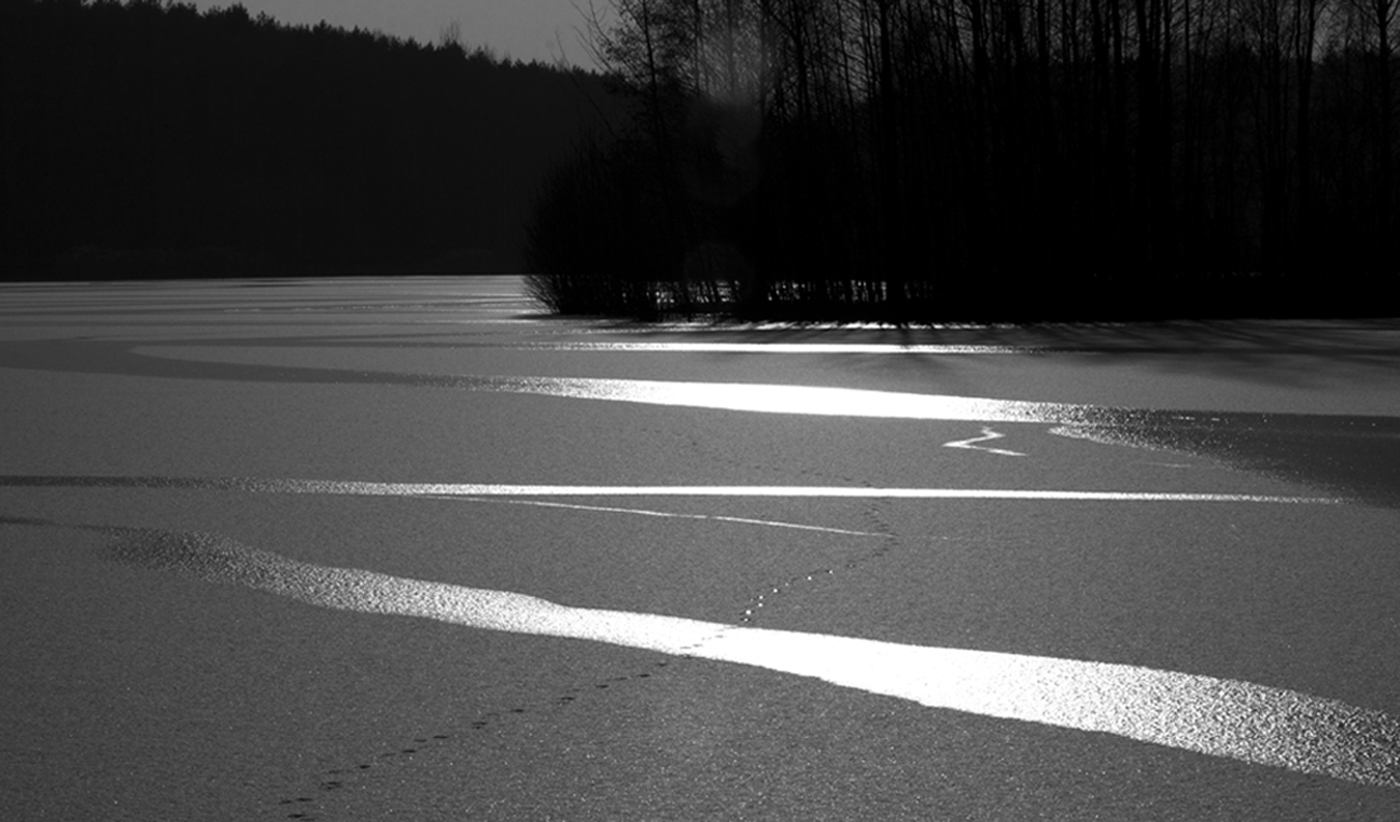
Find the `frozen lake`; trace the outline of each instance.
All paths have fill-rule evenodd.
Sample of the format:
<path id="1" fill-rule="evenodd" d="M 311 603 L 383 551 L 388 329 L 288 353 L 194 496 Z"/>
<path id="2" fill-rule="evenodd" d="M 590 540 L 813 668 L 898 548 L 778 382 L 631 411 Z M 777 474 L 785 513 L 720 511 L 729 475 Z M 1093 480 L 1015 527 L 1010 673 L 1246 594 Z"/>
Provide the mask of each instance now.
<path id="1" fill-rule="evenodd" d="M 1400 815 L 1400 321 L 915 330 L 682 324 L 645 326 L 539 317 L 515 277 L 0 286 L 0 815 L 7 819 L 482 819 L 1395 820 Z"/>

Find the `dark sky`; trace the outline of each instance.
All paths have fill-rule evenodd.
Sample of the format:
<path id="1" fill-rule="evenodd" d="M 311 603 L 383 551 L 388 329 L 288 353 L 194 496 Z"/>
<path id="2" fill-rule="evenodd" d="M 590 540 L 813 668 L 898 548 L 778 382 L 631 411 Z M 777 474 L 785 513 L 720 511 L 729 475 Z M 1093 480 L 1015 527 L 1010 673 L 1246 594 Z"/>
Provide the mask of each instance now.
<path id="1" fill-rule="evenodd" d="M 282 22 L 293 24 L 314 24 L 324 20 L 330 25 L 351 28 L 357 26 L 427 43 L 436 42 L 443 30 L 454 21 L 460 26 L 463 44 L 470 48 L 481 44 L 491 47 L 498 56 L 555 63 L 561 56 L 571 64 L 588 67 L 594 65 L 580 39 L 590 0 L 192 0 L 199 9 L 229 6 L 239 2 L 255 16 L 262 11 Z M 607 6 L 607 0 L 593 0 L 600 10 Z"/>

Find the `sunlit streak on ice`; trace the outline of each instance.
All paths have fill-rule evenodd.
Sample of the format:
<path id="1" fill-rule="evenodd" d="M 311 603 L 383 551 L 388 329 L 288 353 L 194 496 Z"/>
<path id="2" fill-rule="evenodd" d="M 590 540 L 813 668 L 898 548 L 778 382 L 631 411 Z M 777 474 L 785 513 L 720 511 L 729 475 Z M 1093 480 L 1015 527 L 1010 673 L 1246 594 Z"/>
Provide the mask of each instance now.
<path id="1" fill-rule="evenodd" d="M 1400 720 L 1382 712 L 1289 690 L 1245 682 L 1134 666 L 982 651 L 908 645 L 857 638 L 742 627 L 667 616 L 565 606 L 527 595 L 395 577 L 365 570 L 317 566 L 247 547 L 220 535 L 120 529 L 110 555 L 124 564 L 170 570 L 208 581 L 238 584 L 331 609 L 426 618 L 478 628 L 595 641 L 675 655 L 742 664 L 823 680 L 841 686 L 909 700 L 926 706 L 1108 734 L 1205 754 L 1375 785 L 1400 787 Z"/>
<path id="2" fill-rule="evenodd" d="M 503 377 L 479 386 L 479 390 L 491 390 L 573 398 L 768 413 L 900 419 L 1081 424 L 1098 421 L 1106 409 L 1080 405 L 815 386 L 750 383 L 699 382 L 557 377 Z"/>
<path id="3" fill-rule="evenodd" d="M 1335 503 L 1341 500 L 1329 498 L 1239 494 L 1053 490 L 1043 489 L 910 488 L 853 486 L 574 486 L 548 485 L 401 483 L 285 480 L 250 480 L 247 490 L 292 493 L 342 494 L 376 496 L 614 496 L 755 497 L 893 499 L 1002 499 L 1083 501 L 1164 502 Z"/>
<path id="4" fill-rule="evenodd" d="M 739 497 L 743 498 L 1048 500 L 1102 502 L 1207 502 L 1297 504 L 1337 504 L 1345 502 L 1343 498 L 1214 493 L 1024 489 L 834 486 L 766 486 L 666 485 L 654 486 L 437 483 L 403 483 L 326 480 L 239 478 L 0 475 L 0 486 L 25 487 L 86 487 L 179 489 L 284 494 L 308 494 L 426 498 L 467 497 Z"/>
<path id="5" fill-rule="evenodd" d="M 1019 346 L 989 345 L 962 345 L 863 343 L 744 343 L 722 342 L 566 342 L 550 343 L 531 342 L 514 344 L 511 348 L 585 352 L 648 352 L 798 354 L 1022 354 L 1037 353 L 1039 349 Z"/>

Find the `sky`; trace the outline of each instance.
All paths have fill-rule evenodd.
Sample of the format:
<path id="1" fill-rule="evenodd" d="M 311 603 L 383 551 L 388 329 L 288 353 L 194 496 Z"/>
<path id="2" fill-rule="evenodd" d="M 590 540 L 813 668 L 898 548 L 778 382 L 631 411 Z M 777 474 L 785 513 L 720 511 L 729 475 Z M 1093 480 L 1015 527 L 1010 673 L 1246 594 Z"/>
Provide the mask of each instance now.
<path id="1" fill-rule="evenodd" d="M 553 64 L 562 56 L 569 64 L 592 68 L 593 64 L 581 40 L 589 0 L 194 0 L 194 6 L 203 9 L 241 4 L 255 17 L 261 11 L 286 24 L 315 24 L 324 20 L 330 25 L 347 28 L 360 27 L 427 43 L 437 42 L 443 29 L 455 21 L 460 27 L 463 45 L 470 49 L 482 44 L 490 47 L 496 55 L 528 62 L 534 60 Z M 607 0 L 593 0 L 599 10 L 607 6 Z"/>

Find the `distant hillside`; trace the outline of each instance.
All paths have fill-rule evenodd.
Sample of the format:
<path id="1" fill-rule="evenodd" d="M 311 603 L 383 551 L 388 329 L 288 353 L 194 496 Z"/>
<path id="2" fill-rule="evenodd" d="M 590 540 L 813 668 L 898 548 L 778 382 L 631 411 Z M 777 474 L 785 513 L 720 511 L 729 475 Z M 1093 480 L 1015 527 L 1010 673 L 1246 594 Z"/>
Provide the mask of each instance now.
<path id="1" fill-rule="evenodd" d="M 108 0 L 0 0 L 0 276 L 167 276 L 369 270 L 508 271 L 521 269 L 522 222 L 541 176 L 585 131 L 621 121 L 621 109 L 594 73 L 501 61 L 452 41 L 429 47 L 366 31 L 286 26 L 238 7 L 200 13 L 191 6 L 136 0 L 126 5 Z"/>

